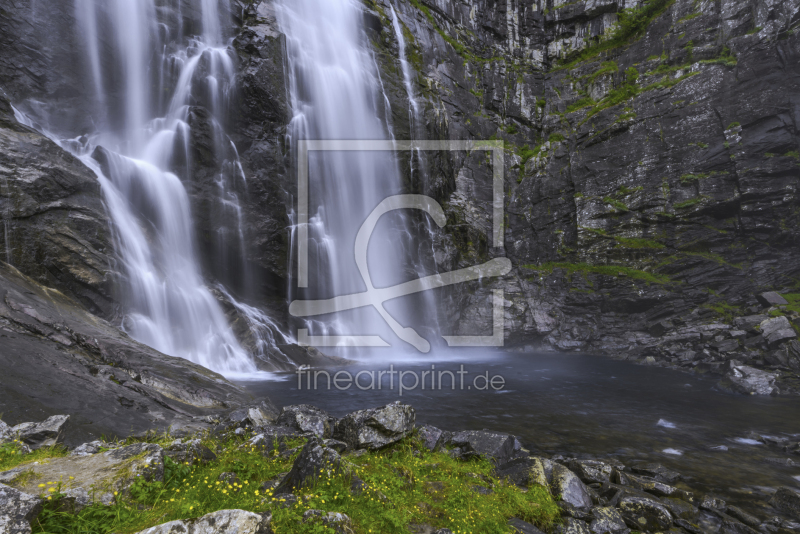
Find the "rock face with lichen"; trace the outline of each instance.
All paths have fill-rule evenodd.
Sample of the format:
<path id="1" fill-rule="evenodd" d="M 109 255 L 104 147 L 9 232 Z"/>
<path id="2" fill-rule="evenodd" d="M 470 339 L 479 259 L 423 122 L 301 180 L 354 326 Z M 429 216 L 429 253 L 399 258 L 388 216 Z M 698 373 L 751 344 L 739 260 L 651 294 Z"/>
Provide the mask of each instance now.
<path id="1" fill-rule="evenodd" d="M 800 88 L 796 78 L 800 63 L 800 2 L 762 3 L 738 0 L 703 3 L 690 1 L 575 2 L 408 0 L 397 7 L 415 72 L 415 96 L 422 107 L 423 134 L 432 139 L 502 139 L 505 143 L 504 249 L 495 248 L 489 228 L 492 193 L 491 163 L 479 152 L 430 155 L 418 186 L 444 204 L 450 229 L 434 259 L 443 271 L 498 255 L 510 257 L 516 269 L 504 279 L 453 291 L 455 305 L 447 311 L 458 334 L 490 333 L 489 290 L 503 288 L 506 345 L 603 352 L 638 358 L 649 356 L 690 367 L 734 358 L 768 366 L 771 354 L 793 339 L 788 328 L 773 343 L 752 333 L 731 333 L 732 319 L 769 311 L 793 321 L 800 310 L 779 308 L 755 296 L 769 290 L 790 294 L 796 282 L 798 182 L 800 178 Z M 387 1 L 370 2 L 382 23 L 373 30 L 373 42 L 382 55 L 390 95 L 397 99 L 395 125 L 408 123 L 402 85 L 392 85 L 390 65 L 396 52 Z"/>

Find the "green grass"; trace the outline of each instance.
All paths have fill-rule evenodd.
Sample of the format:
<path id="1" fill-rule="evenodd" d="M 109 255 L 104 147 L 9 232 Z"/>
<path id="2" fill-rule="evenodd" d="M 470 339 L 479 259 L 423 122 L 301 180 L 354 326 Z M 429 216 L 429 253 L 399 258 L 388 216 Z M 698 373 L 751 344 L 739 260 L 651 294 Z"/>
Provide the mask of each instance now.
<path id="1" fill-rule="evenodd" d="M 718 57 L 712 59 L 702 60 L 701 63 L 706 64 L 719 64 L 731 67 L 736 66 L 738 62 L 737 58 L 733 55 L 729 48 L 726 45 Z"/>
<path id="2" fill-rule="evenodd" d="M 745 34 L 748 35 L 752 35 L 757 33 L 762 30 L 762 27 L 754 27 Z"/>
<path id="3" fill-rule="evenodd" d="M 663 244 L 655 241 L 643 238 L 636 238 L 614 237 L 614 238 L 619 244 L 625 248 L 640 249 L 662 249 L 666 247 Z"/>
<path id="4" fill-rule="evenodd" d="M 6 443 L 0 444 L 0 472 L 9 470 L 22 465 L 50 458 L 62 457 L 69 453 L 66 449 L 60 445 L 47 448 L 41 448 L 28 454 L 22 454 L 21 445 L 18 441 L 13 441 Z"/>
<path id="5" fill-rule="evenodd" d="M 492 476 L 493 463 L 484 459 L 461 461 L 453 459 L 445 452 L 429 453 L 413 436 L 381 451 L 367 453 L 359 457 L 346 457 L 352 468 L 351 473 L 321 474 L 313 486 L 295 492 L 299 499 L 298 504 L 285 508 L 259 488 L 262 483 L 289 469 L 295 457 L 283 458 L 275 451 L 262 451 L 249 447 L 244 436 L 219 442 L 205 437 L 204 444 L 217 451 L 217 459 L 205 465 L 179 465 L 167 460 L 164 482 L 136 482 L 128 496 L 117 496 L 117 502 L 110 506 L 95 504 L 75 515 L 59 512 L 55 500 L 48 503 L 32 530 L 38 534 L 129 534 L 167 521 L 192 518 L 223 509 L 240 509 L 257 512 L 272 511 L 272 527 L 276 534 L 318 534 L 334 531 L 315 521 L 304 522 L 301 515 L 308 509 L 342 512 L 350 516 L 356 533 L 407 533 L 409 523 L 425 523 L 463 533 L 509 534 L 508 519 L 517 516 L 549 531 L 561 514 L 546 487 L 534 486 L 524 490 Z M 350 493 L 352 474 L 356 474 L 369 485 L 367 490 L 359 494 Z M 231 485 L 217 480 L 222 472 L 236 472 L 240 482 Z M 473 490 L 473 485 L 492 487 L 492 494 L 483 495 Z M 303 439 L 297 439 L 288 446 L 302 446 Z"/>
<path id="6" fill-rule="evenodd" d="M 800 160 L 800 152 L 796 151 L 790 151 L 785 154 L 784 157 L 788 157 L 796 159 L 796 160 Z"/>
<path id="7" fill-rule="evenodd" d="M 739 127 L 742 125 L 738 122 L 733 122 L 728 125 L 727 130 L 730 130 L 737 127 Z"/>
<path id="8" fill-rule="evenodd" d="M 567 107 L 566 113 L 572 113 L 579 110 L 584 108 L 593 106 L 595 104 L 594 100 L 589 97 L 584 97 Z"/>
<path id="9" fill-rule="evenodd" d="M 563 134 L 558 133 L 554 133 L 549 136 L 548 141 L 552 143 L 564 141 L 565 138 Z"/>
<path id="10" fill-rule="evenodd" d="M 522 267 L 531 270 L 550 274 L 557 269 L 565 270 L 570 275 L 577 273 L 584 274 L 594 274 L 615 277 L 628 277 L 637 280 L 641 280 L 649 283 L 663 285 L 671 282 L 669 277 L 635 269 L 623 266 L 611 265 L 592 265 L 585 263 L 567 263 L 549 262 L 538 266 L 532 265 L 523 265 Z"/>
<path id="11" fill-rule="evenodd" d="M 743 312 L 741 308 L 729 304 L 726 302 L 722 301 L 720 302 L 703 304 L 701 307 L 712 310 L 717 316 L 723 319 L 727 322 L 731 322 L 735 317 L 743 315 Z"/>
<path id="12" fill-rule="evenodd" d="M 607 196 L 603 198 L 604 203 L 611 205 L 615 209 L 622 212 L 626 212 L 630 210 L 624 203 L 610 196 Z"/>
<path id="13" fill-rule="evenodd" d="M 603 52 L 629 44 L 643 36 L 650 23 L 665 12 L 670 7 L 674 4 L 674 0 L 646 0 L 644 4 L 637 8 L 625 10 L 620 13 L 618 22 L 609 36 L 605 40 L 590 46 L 575 54 L 568 56 L 565 61 L 558 69 L 568 69 L 581 62 L 594 58 Z"/>
<path id="14" fill-rule="evenodd" d="M 678 21 L 679 24 L 693 19 L 702 15 L 702 13 L 700 12 L 694 12 L 682 18 Z"/>
<path id="15" fill-rule="evenodd" d="M 698 173 L 694 174 L 685 174 L 680 176 L 681 183 L 685 184 L 704 179 L 708 177 L 710 173 Z"/>
<path id="16" fill-rule="evenodd" d="M 620 196 L 627 196 L 637 192 L 643 191 L 643 186 L 638 186 L 633 188 L 629 188 L 623 184 L 618 190 L 617 195 Z"/>
<path id="17" fill-rule="evenodd" d="M 691 207 L 697 204 L 702 202 L 706 197 L 701 195 L 701 196 L 696 197 L 674 204 L 674 209 L 682 209 Z"/>

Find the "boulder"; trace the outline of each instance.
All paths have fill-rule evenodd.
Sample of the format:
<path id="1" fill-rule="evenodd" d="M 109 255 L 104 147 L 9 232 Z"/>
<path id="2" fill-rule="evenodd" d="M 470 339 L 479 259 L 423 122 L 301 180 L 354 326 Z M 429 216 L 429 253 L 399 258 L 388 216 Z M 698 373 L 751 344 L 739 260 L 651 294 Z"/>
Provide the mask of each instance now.
<path id="1" fill-rule="evenodd" d="M 353 450 L 366 449 L 375 450 L 399 441 L 413 432 L 415 425 L 415 412 L 413 407 L 396 402 L 378 408 L 362 410 L 348 414 L 338 421 L 335 427 L 334 437 L 344 442 Z"/>
<path id="2" fill-rule="evenodd" d="M 420 439 L 424 447 L 430 451 L 434 451 L 438 448 L 440 439 L 443 435 L 443 431 L 435 427 L 428 425 L 423 425 L 417 429 L 417 435 Z"/>
<path id="3" fill-rule="evenodd" d="M 570 517 L 565 517 L 562 524 L 555 527 L 555 534 L 592 534 L 588 524 L 581 520 Z"/>
<path id="4" fill-rule="evenodd" d="M 508 526 L 512 529 L 511 531 L 516 534 L 543 534 L 541 530 L 540 530 L 532 524 L 522 520 L 518 518 L 513 518 L 508 521 Z"/>
<path id="5" fill-rule="evenodd" d="M 16 426 L 11 429 L 12 434 L 18 437 L 19 440 L 26 444 L 33 450 L 45 447 L 50 447 L 63 440 L 65 431 L 69 420 L 69 415 L 58 415 L 50 417 L 41 423 L 23 423 Z"/>
<path id="6" fill-rule="evenodd" d="M 87 456 L 98 453 L 103 447 L 108 448 L 112 448 L 111 445 L 99 440 L 95 440 L 95 441 L 84 443 L 80 445 L 74 449 L 70 452 L 70 456 Z"/>
<path id="7" fill-rule="evenodd" d="M 1 420 L 0 421 L 0 443 L 9 440 L 13 439 L 13 434 L 10 426 Z"/>
<path id="8" fill-rule="evenodd" d="M 800 520 L 800 493 L 793 489 L 788 487 L 780 487 L 772 497 L 769 502 L 771 506 L 795 519 Z"/>
<path id="9" fill-rule="evenodd" d="M 274 490 L 274 494 L 291 493 L 295 490 L 311 485 L 318 478 L 322 475 L 331 475 L 350 472 L 337 451 L 331 448 L 325 447 L 321 440 L 312 437 L 305 445 L 296 459 L 290 471 Z"/>
<path id="10" fill-rule="evenodd" d="M 252 437 L 248 442 L 253 447 L 261 450 L 263 453 L 268 454 L 275 450 L 284 450 L 285 442 L 292 439 L 303 435 L 297 430 L 285 427 L 270 425 L 260 429 L 260 433 Z"/>
<path id="11" fill-rule="evenodd" d="M 303 513 L 303 522 L 315 521 L 320 523 L 337 534 L 354 534 L 350 517 L 345 514 L 338 512 L 326 512 L 321 510 L 311 509 Z"/>
<path id="12" fill-rule="evenodd" d="M 764 320 L 760 323 L 759 328 L 763 337 L 770 347 L 774 347 L 785 341 L 798 337 L 791 324 L 786 317 L 782 316 Z"/>
<path id="13" fill-rule="evenodd" d="M 295 405 L 284 407 L 275 424 L 288 427 L 303 433 L 312 433 L 317 436 L 323 438 L 328 438 L 332 437 L 335 419 L 323 410 L 310 405 Z"/>
<path id="14" fill-rule="evenodd" d="M 727 506 L 726 502 L 722 499 L 718 497 L 711 495 L 704 495 L 700 501 L 698 506 L 701 509 L 709 511 L 721 511 L 725 510 Z"/>
<path id="15" fill-rule="evenodd" d="M 670 512 L 674 518 L 680 518 L 692 521 L 696 519 L 699 509 L 688 502 L 679 498 L 666 497 L 660 500 L 660 501 Z"/>
<path id="16" fill-rule="evenodd" d="M 578 508 L 588 508 L 592 506 L 592 501 L 588 491 L 577 475 L 562 465 L 554 463 L 552 471 L 552 478 L 550 482 L 550 488 L 553 496 Z"/>
<path id="17" fill-rule="evenodd" d="M 199 438 L 185 442 L 179 439 L 170 444 L 164 451 L 164 455 L 177 463 L 193 465 L 198 462 L 205 463 L 216 459 L 216 454 L 200 442 Z"/>
<path id="18" fill-rule="evenodd" d="M 593 518 L 589 526 L 590 531 L 595 534 L 616 534 L 625 532 L 627 529 L 626 525 L 622 517 L 617 510 L 611 507 L 598 507 L 591 511 Z"/>
<path id="19" fill-rule="evenodd" d="M 760 304 L 765 307 L 769 307 L 785 305 L 789 303 L 781 295 L 776 292 L 770 291 L 771 292 L 766 292 L 756 295 L 756 297 Z"/>
<path id="20" fill-rule="evenodd" d="M 659 497 L 678 497 L 688 501 L 692 501 L 693 495 L 689 492 L 685 491 L 651 478 L 629 474 L 624 474 L 626 482 L 636 488 Z"/>
<path id="21" fill-rule="evenodd" d="M 552 480 L 552 475 L 554 464 L 551 460 L 544 458 L 532 457 L 533 463 L 531 467 L 531 482 L 537 484 L 547 487 L 549 487 L 550 483 Z"/>
<path id="22" fill-rule="evenodd" d="M 280 415 L 279 411 L 266 396 L 260 403 L 253 405 L 243 407 L 233 411 L 225 419 L 226 427 L 249 427 L 256 430 L 275 423 Z"/>
<path id="23" fill-rule="evenodd" d="M 620 500 L 619 507 L 622 516 L 626 524 L 632 529 L 643 531 L 656 532 L 668 529 L 672 524 L 673 520 L 672 516 L 666 507 L 662 504 L 654 500 L 631 496 L 627 496 Z"/>
<path id="24" fill-rule="evenodd" d="M 346 443 L 335 439 L 325 439 L 323 442 L 324 446 L 333 449 L 341 454 L 347 451 L 348 447 Z"/>
<path id="25" fill-rule="evenodd" d="M 270 512 L 259 514 L 242 510 L 224 510 L 211 513 L 196 519 L 172 521 L 143 530 L 138 534 L 272 534 L 273 531 L 270 526 L 272 516 Z"/>
<path id="26" fill-rule="evenodd" d="M 31 534 L 31 522 L 36 519 L 43 508 L 43 500 L 38 497 L 18 490 L 12 487 L 0 484 L 0 532 L 4 534 Z"/>
<path id="27" fill-rule="evenodd" d="M 572 460 L 568 463 L 568 467 L 584 482 L 589 483 L 595 483 L 610 482 L 614 469 L 612 466 L 604 462 L 596 460 Z"/>
<path id="28" fill-rule="evenodd" d="M 739 317 L 733 320 L 735 328 L 751 333 L 758 333 L 757 327 L 764 321 L 768 319 L 768 315 L 750 315 L 752 316 Z"/>
<path id="29" fill-rule="evenodd" d="M 741 365 L 732 367 L 723 378 L 720 383 L 724 387 L 728 388 L 739 393 L 753 395 L 773 395 L 778 393 L 778 389 L 775 383 L 777 378 L 775 374 L 764 371 L 749 366 Z"/>
<path id="30" fill-rule="evenodd" d="M 529 487 L 535 483 L 541 483 L 536 474 L 542 471 L 541 466 L 541 462 L 538 458 L 526 457 L 521 457 L 496 467 L 493 474 L 499 478 L 508 480 L 518 486 L 523 487 Z M 543 485 L 547 485 L 546 481 Z"/>
<path id="31" fill-rule="evenodd" d="M 163 452 L 161 447 L 155 444 L 140 443 L 88 456 L 70 456 L 52 459 L 45 463 L 24 465 L 0 474 L 0 478 L 12 486 L 28 493 L 39 494 L 38 484 L 44 481 L 62 482 L 63 491 L 74 490 L 79 494 L 81 489 L 91 495 L 92 501 L 110 505 L 114 500 L 113 492 L 126 492 L 138 477 L 143 477 L 147 480 L 163 480 L 164 473 Z M 21 476 L 30 473 L 35 476 Z"/>
<path id="32" fill-rule="evenodd" d="M 496 464 L 503 464 L 522 454 L 522 448 L 518 439 L 514 435 L 483 430 L 484 431 L 465 431 L 446 434 L 443 438 L 445 444 L 453 448 L 452 453 L 459 458 L 466 459 L 471 457 L 480 456 L 494 460 Z"/>

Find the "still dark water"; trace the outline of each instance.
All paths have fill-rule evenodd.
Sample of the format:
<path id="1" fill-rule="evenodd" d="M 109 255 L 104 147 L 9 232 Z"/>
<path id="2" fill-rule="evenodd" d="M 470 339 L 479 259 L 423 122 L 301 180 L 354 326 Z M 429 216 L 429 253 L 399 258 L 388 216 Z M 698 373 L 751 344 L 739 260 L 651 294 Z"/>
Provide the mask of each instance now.
<path id="1" fill-rule="evenodd" d="M 324 375 L 318 377 L 317 388 L 308 388 L 307 377 L 298 388 L 298 374 L 276 375 L 283 380 L 241 383 L 256 396 L 267 396 L 278 406 L 305 403 L 319 406 L 338 418 L 352 411 L 400 400 L 415 406 L 418 424 L 431 424 L 446 430 L 489 429 L 515 433 L 533 453 L 594 457 L 613 457 L 625 463 L 655 460 L 690 477 L 688 485 L 701 492 L 712 492 L 757 512 L 770 489 L 782 485 L 800 487 L 800 466 L 778 466 L 766 460 L 791 456 L 748 439 L 751 433 L 800 438 L 800 397 L 765 397 L 734 395 L 717 388 L 716 380 L 662 368 L 642 366 L 593 356 L 560 354 L 463 353 L 458 359 L 433 361 L 410 360 L 394 362 L 394 370 L 421 374 L 435 366 L 435 372 L 449 370 L 455 374 L 457 388 L 452 391 L 449 375 L 443 375 L 442 388 L 431 390 L 431 374 L 425 375 L 425 389 L 399 392 L 397 375 L 383 374 L 380 388 L 361 390 L 352 385 L 347 391 L 328 386 Z M 389 364 L 361 364 L 328 370 L 332 374 L 342 370 L 350 373 L 390 371 Z M 500 390 L 475 390 L 484 387 L 484 380 L 473 381 L 476 375 L 503 376 L 506 385 Z M 370 386 L 370 375 L 359 376 L 362 387 Z M 414 375 L 406 373 L 405 384 L 414 385 Z M 457 375 L 462 365 L 467 374 Z"/>

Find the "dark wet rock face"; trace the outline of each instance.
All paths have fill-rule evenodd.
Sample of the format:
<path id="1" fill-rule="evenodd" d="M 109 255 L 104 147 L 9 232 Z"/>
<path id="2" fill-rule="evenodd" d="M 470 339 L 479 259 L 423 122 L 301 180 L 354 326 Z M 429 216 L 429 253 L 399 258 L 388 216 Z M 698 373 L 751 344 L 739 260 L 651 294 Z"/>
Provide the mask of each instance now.
<path id="1" fill-rule="evenodd" d="M 14 266 L 43 285 L 57 289 L 77 300 L 93 313 L 111 319 L 118 315 L 118 306 L 115 301 L 114 288 L 117 279 L 109 221 L 106 215 L 100 185 L 95 175 L 77 159 L 48 139 L 32 129 L 18 123 L 8 101 L 0 95 L 0 224 L 4 228 L 0 235 L 0 259 Z"/>
<path id="2" fill-rule="evenodd" d="M 247 394 L 217 374 L 184 359 L 166 356 L 134 341 L 108 323 L 88 313 L 79 303 L 59 292 L 43 287 L 12 268 L 0 264 L 0 364 L 5 376 L 0 383 L 0 396 L 3 400 L 3 418 L 10 424 L 44 420 L 54 414 L 70 413 L 69 424 L 64 427 L 59 419 L 25 429 L 32 444 L 45 444 L 53 439 L 64 439 L 67 444 L 74 446 L 104 435 L 111 437 L 171 427 L 174 433 L 198 431 L 210 427 L 203 417 L 247 404 Z"/>
<path id="3" fill-rule="evenodd" d="M 437 244 L 442 251 L 435 259 L 442 270 L 466 266 L 494 255 L 506 255 L 516 267 L 511 275 L 476 288 L 451 288 L 453 328 L 466 336 L 486 329 L 489 289 L 504 289 L 506 346 L 599 352 L 639 360 L 647 358 L 692 370 L 702 362 L 759 360 L 795 337 L 785 328 L 769 339 L 742 327 L 745 334 L 729 332 L 733 318 L 771 313 L 793 318 L 797 312 L 785 308 L 799 254 L 796 216 L 800 141 L 797 108 L 800 37 L 794 29 L 800 4 L 795 0 L 763 6 L 751 1 L 727 0 L 703 5 L 687 0 L 667 4 L 625 45 L 573 62 L 579 53 L 612 27 L 624 3 L 519 2 L 509 5 L 484 0 L 397 2 L 397 14 L 412 36 L 409 47 L 425 134 L 429 139 L 502 139 L 505 143 L 505 251 L 492 248 L 488 211 L 492 198 L 490 166 L 477 154 L 431 155 L 426 161 L 427 173 L 419 173 L 419 189 L 439 199 L 454 224 Z M 405 103 L 393 46 L 375 45 L 389 91 L 398 137 L 408 130 Z M 390 25 L 384 24 L 379 42 L 393 42 Z M 389 12 L 388 1 L 377 1 L 378 11 Z M 441 34 L 460 43 L 452 46 Z"/>

